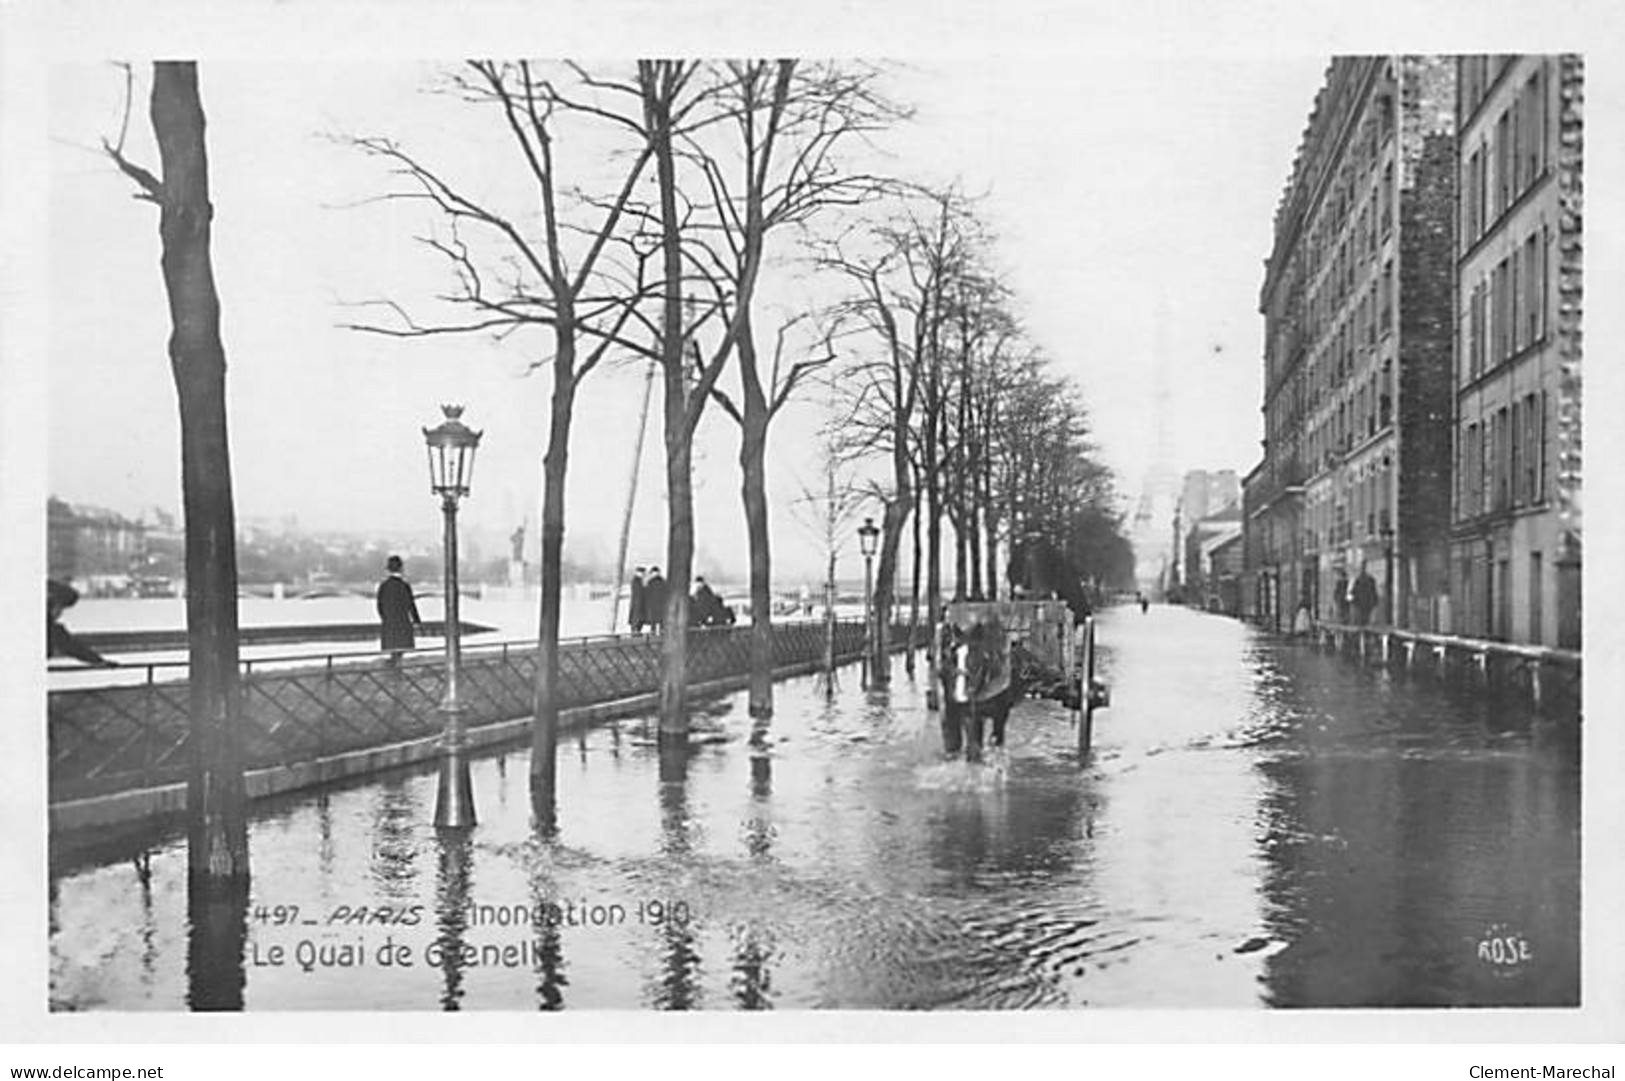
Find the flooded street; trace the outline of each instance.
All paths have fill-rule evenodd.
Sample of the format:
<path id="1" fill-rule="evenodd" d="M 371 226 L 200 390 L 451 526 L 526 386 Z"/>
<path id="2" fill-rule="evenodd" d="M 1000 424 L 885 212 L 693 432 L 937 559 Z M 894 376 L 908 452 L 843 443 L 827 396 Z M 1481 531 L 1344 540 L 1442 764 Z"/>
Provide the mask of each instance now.
<path id="1" fill-rule="evenodd" d="M 1101 667 L 1113 704 L 1096 715 L 1094 760 L 1080 769 L 1070 714 L 1052 702 L 1023 702 L 1011 716 L 1007 754 L 986 766 L 942 763 L 936 717 L 901 666 L 889 691 L 866 694 L 849 667 L 832 702 L 810 677 L 781 682 L 768 738 L 754 746 L 742 694 L 711 706 L 695 722 L 698 746 L 680 770 L 664 770 L 645 721 L 625 721 L 570 736 L 560 749 L 558 835 L 532 835 L 524 750 L 477 758 L 472 772 L 480 825 L 462 839 L 432 829 L 435 773 L 419 770 L 257 805 L 250 831 L 253 889 L 246 916 L 227 913 L 189 935 L 184 839 L 167 833 L 120 841 L 52 838 L 51 998 L 54 1009 L 293 1009 L 1249 1007 L 1577 1004 L 1579 993 L 1579 762 L 1575 729 L 1270 638 L 1228 618 L 1161 607 L 1109 610 L 1100 618 Z"/>

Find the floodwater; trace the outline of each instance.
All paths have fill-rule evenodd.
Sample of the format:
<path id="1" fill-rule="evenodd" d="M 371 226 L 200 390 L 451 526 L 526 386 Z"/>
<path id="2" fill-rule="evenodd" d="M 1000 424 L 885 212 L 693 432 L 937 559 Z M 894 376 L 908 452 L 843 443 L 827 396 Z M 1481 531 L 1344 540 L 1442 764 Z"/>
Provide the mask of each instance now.
<path id="1" fill-rule="evenodd" d="M 696 746 L 684 762 L 662 764 L 645 721 L 626 721 L 571 737 L 560 751 L 558 833 L 540 838 L 531 830 L 524 751 L 476 759 L 473 774 L 480 824 L 466 836 L 433 830 L 434 774 L 419 770 L 258 806 L 251 827 L 252 892 L 247 906 L 199 908 L 189 923 L 183 842 L 170 833 L 111 840 L 54 837 L 50 908 L 52 1006 L 57 1009 L 296 1009 L 1262 1007 L 1576 1004 L 1579 1000 L 1579 772 L 1576 728 L 1357 666 L 1214 615 L 1156 607 L 1108 610 L 1100 619 L 1101 666 L 1113 703 L 1095 716 L 1095 756 L 1080 767 L 1070 714 L 1050 702 L 1021 703 L 1011 718 L 1008 753 L 984 766 L 941 763 L 935 718 L 898 660 L 889 692 L 864 693 L 855 668 L 843 669 L 833 702 L 812 677 L 782 682 L 767 739 L 756 745 L 739 696 L 695 716 Z"/>

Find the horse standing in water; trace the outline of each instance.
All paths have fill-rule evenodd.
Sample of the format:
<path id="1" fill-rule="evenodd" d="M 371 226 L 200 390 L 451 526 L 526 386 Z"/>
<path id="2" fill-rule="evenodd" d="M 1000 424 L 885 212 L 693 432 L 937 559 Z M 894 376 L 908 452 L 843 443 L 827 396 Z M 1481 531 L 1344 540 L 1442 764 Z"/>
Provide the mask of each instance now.
<path id="1" fill-rule="evenodd" d="M 1024 691 L 1012 665 L 1012 644 L 996 616 L 985 620 L 976 620 L 967 627 L 944 623 L 940 645 L 942 696 L 941 726 L 945 753 L 950 758 L 962 755 L 968 762 L 981 760 L 985 733 L 994 748 L 1003 748 L 1009 711 Z M 992 722 L 991 733 L 985 731 L 988 720 Z"/>
<path id="2" fill-rule="evenodd" d="M 984 742 L 996 749 L 1004 746 L 1009 713 L 1017 700 L 1028 695 L 1053 699 L 1076 711 L 1083 703 L 1079 677 L 1068 668 L 1067 649 L 1071 649 L 1070 614 L 1059 601 L 1002 602 L 1004 614 L 993 604 L 955 602 L 939 629 L 938 646 L 942 734 L 945 755 L 974 762 L 981 760 Z M 1091 683 L 1090 704 L 1105 705 L 1105 685 Z"/>

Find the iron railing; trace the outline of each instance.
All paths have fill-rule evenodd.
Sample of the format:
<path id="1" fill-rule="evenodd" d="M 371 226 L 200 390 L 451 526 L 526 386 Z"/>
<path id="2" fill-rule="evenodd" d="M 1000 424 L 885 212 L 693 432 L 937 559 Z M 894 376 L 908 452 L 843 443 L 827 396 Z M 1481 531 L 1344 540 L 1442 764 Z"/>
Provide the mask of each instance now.
<path id="1" fill-rule="evenodd" d="M 420 648 L 392 666 L 377 654 L 325 653 L 242 661 L 243 761 L 246 769 L 293 765 L 347 752 L 437 735 L 445 674 L 441 650 Z M 93 685 L 52 689 L 48 695 L 49 794 L 52 802 L 183 781 L 188 768 L 189 692 L 183 660 L 84 671 L 102 677 Z M 558 707 L 566 709 L 654 693 L 660 687 L 661 639 L 651 636 L 605 635 L 560 641 Z M 463 650 L 459 695 L 470 728 L 529 714 L 537 660 L 535 641 L 474 645 Z M 690 686 L 749 673 L 750 631 L 742 626 L 688 631 L 688 675 Z M 773 625 L 774 670 L 817 663 L 825 654 L 825 632 L 821 622 L 798 622 Z M 863 625 L 855 621 L 836 623 L 836 660 L 844 663 L 862 655 Z"/>

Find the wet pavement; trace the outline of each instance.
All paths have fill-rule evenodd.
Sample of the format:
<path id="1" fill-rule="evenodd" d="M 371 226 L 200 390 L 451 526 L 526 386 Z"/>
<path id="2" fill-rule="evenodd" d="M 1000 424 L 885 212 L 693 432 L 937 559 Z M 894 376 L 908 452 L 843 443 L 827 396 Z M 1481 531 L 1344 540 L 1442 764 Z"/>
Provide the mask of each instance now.
<path id="1" fill-rule="evenodd" d="M 164 832 L 115 839 L 53 838 L 51 1005 L 57 1009 L 921 1008 L 1572 1005 L 1579 1001 L 1579 764 L 1576 726 L 1371 669 L 1206 613 L 1112 609 L 1100 617 L 1101 674 L 1112 686 L 1112 707 L 1095 714 L 1095 756 L 1080 767 L 1070 713 L 1050 702 L 1023 702 L 1012 715 L 1007 753 L 983 766 L 941 762 L 936 721 L 898 659 L 890 691 L 865 693 L 849 667 L 830 701 L 812 677 L 782 682 L 765 745 L 753 745 L 741 695 L 696 716 L 697 746 L 679 771 L 664 770 L 645 721 L 625 721 L 573 737 L 559 750 L 559 832 L 541 839 L 531 830 L 526 753 L 484 756 L 472 767 L 480 825 L 465 837 L 435 834 L 433 772 L 413 771 L 257 806 L 251 829 L 252 890 L 249 905 L 188 914 L 184 840 Z"/>

